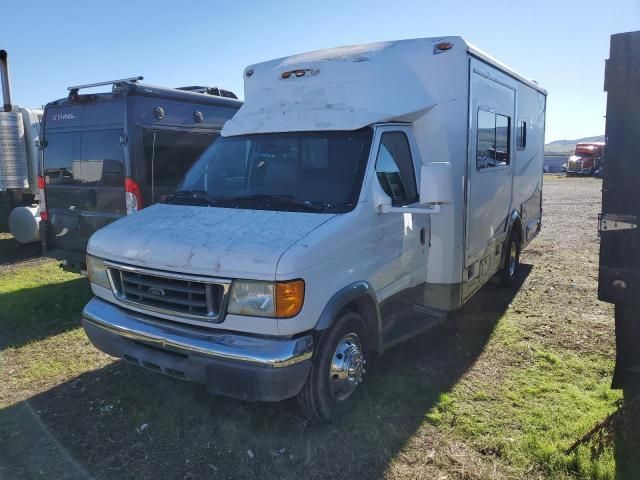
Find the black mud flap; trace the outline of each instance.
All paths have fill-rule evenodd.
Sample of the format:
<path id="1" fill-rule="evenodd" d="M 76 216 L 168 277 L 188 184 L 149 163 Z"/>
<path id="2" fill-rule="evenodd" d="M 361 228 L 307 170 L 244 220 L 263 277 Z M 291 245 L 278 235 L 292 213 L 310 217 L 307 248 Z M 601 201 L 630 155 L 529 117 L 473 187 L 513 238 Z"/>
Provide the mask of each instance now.
<path id="1" fill-rule="evenodd" d="M 640 391 L 640 305 L 626 304 L 616 304 L 615 311 L 616 351 L 616 363 L 612 383 L 612 388 L 630 391 Z"/>

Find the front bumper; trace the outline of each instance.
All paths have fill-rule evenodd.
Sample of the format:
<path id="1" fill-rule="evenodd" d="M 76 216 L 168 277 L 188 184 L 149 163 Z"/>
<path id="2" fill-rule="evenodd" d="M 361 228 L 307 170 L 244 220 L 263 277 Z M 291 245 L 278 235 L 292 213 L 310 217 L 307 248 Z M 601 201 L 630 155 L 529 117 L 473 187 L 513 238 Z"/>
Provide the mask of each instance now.
<path id="1" fill-rule="evenodd" d="M 571 162 L 568 166 L 566 171 L 567 175 L 576 175 L 587 176 L 591 174 L 593 170 L 593 165 L 585 165 L 580 162 L 575 163 Z"/>
<path id="2" fill-rule="evenodd" d="M 96 348 L 108 354 L 157 372 L 207 385 L 210 392 L 247 400 L 279 401 L 296 395 L 302 389 L 311 368 L 311 358 L 313 351 L 313 339 L 311 335 L 284 339 L 196 328 L 163 321 L 124 309 L 95 297 L 83 309 L 83 326 L 87 335 Z"/>

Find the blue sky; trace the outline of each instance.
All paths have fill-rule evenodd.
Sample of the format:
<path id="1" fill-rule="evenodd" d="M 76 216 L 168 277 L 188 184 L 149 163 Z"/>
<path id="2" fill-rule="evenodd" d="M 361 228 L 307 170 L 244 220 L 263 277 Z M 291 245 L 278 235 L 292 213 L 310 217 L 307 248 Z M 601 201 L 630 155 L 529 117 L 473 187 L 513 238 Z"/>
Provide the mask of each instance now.
<path id="1" fill-rule="evenodd" d="M 605 95 L 603 91 L 604 60 L 608 57 L 609 34 L 640 29 L 640 0 L 470 1 L 373 1 L 324 0 L 319 2 L 282 1 L 136 1 L 122 2 L 10 0 L 3 2 L 0 47 L 9 51 L 14 104 L 37 106 L 66 95 L 66 86 L 143 74 L 148 83 L 167 86 L 198 85 L 221 86 L 242 95 L 242 72 L 245 65 L 268 59 L 321 48 L 385 40 L 446 35 L 460 35 L 526 76 L 536 80 L 549 91 L 547 118 L 547 140 L 568 139 L 604 133 Z"/>

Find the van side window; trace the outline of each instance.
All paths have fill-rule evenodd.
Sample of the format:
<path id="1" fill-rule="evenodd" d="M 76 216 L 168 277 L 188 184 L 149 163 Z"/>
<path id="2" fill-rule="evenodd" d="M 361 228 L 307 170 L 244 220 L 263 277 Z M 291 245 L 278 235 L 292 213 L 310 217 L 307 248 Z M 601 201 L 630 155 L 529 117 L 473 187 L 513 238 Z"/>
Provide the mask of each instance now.
<path id="1" fill-rule="evenodd" d="M 519 120 L 518 124 L 517 137 L 517 150 L 523 150 L 526 148 L 527 134 L 527 122 L 523 120 Z"/>
<path id="2" fill-rule="evenodd" d="M 143 143 L 145 163 L 145 186 L 151 189 L 150 196 L 146 201 L 155 202 L 159 201 L 166 195 L 172 193 L 181 181 L 187 171 L 218 135 L 185 131 L 157 130 L 145 130 L 143 132 Z"/>
<path id="3" fill-rule="evenodd" d="M 478 110 L 477 129 L 476 165 L 478 170 L 509 165 L 510 161 L 510 139 L 511 135 L 510 128 L 510 117 L 480 109 Z"/>
<path id="4" fill-rule="evenodd" d="M 407 205 L 418 201 L 418 197 L 413 163 L 410 148 L 406 135 L 401 132 L 387 132 L 382 134 L 380 145 L 375 166 L 377 177 L 383 189 L 391 197 L 393 206 Z"/>

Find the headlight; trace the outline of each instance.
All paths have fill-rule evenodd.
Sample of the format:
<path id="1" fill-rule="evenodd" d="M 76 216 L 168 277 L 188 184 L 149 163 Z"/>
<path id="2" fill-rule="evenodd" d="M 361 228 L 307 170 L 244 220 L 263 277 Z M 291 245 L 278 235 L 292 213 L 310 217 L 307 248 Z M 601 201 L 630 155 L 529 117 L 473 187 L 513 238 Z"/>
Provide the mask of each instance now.
<path id="1" fill-rule="evenodd" d="M 234 281 L 232 286 L 228 309 L 228 312 L 243 315 L 260 316 L 275 317 L 274 283 L 269 282 L 265 282 L 243 281 Z"/>
<path id="2" fill-rule="evenodd" d="M 304 299 L 304 282 L 300 280 L 281 282 L 271 282 L 240 280 L 235 280 L 232 285 L 228 308 L 229 313 L 242 315 L 285 318 L 289 318 L 298 314 L 302 307 Z"/>
<path id="3" fill-rule="evenodd" d="M 111 286 L 107 275 L 107 271 L 103 261 L 96 257 L 87 254 L 86 259 L 87 271 L 90 282 L 108 289 L 110 290 Z"/>

